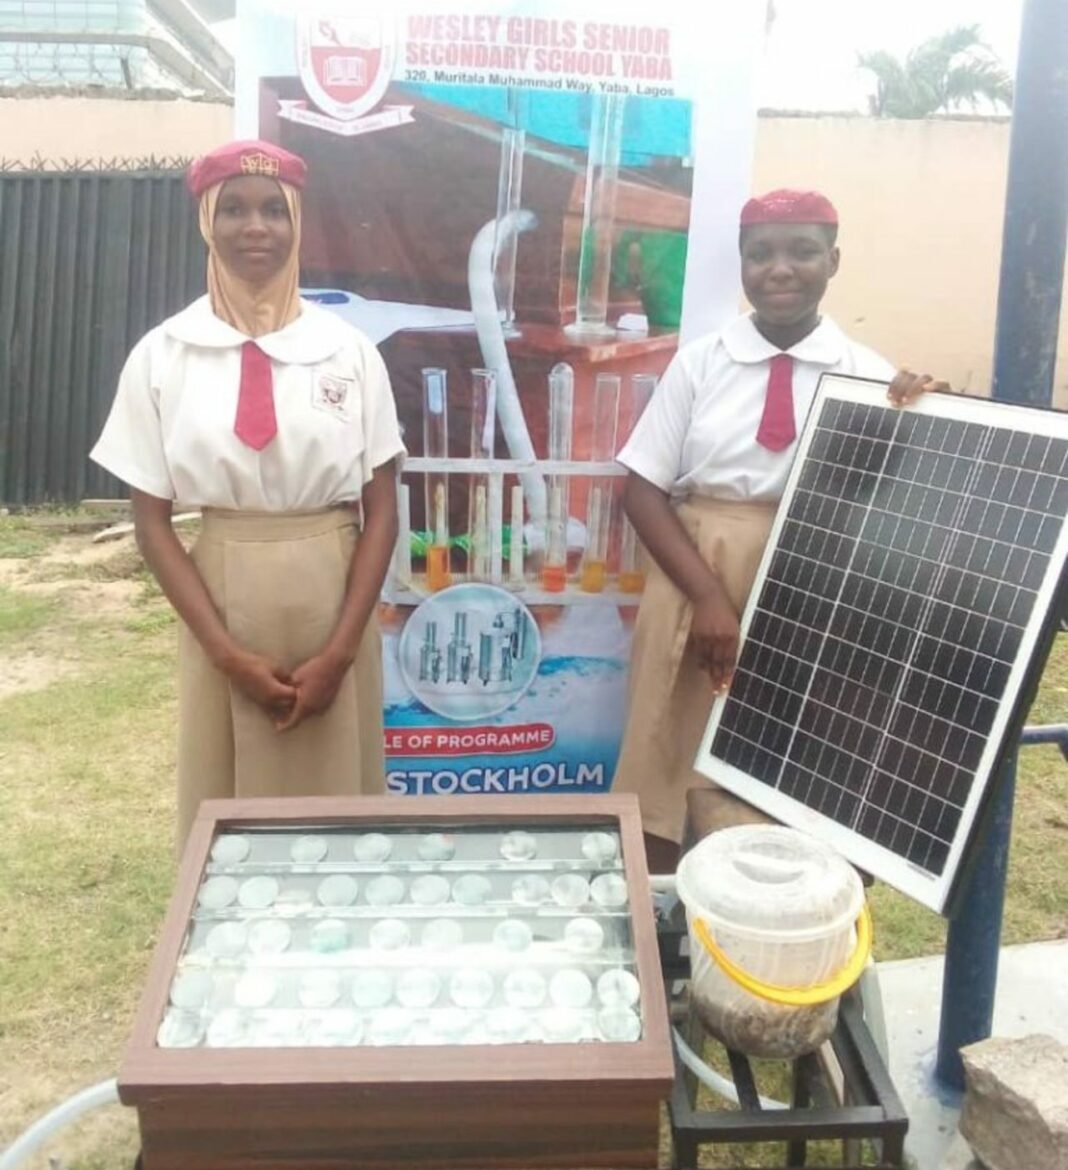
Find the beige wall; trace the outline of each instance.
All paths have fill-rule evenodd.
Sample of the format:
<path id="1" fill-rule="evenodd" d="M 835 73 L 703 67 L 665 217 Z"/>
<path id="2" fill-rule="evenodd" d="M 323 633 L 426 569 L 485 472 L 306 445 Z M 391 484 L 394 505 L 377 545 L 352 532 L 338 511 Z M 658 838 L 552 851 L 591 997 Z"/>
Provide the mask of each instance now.
<path id="1" fill-rule="evenodd" d="M 27 164 L 38 156 L 59 166 L 63 160 L 84 159 L 194 157 L 232 138 L 233 110 L 229 105 L 181 100 L 149 100 L 19 96 L 0 98 L 0 160 L 17 160 Z"/>
<path id="2" fill-rule="evenodd" d="M 850 334 L 883 352 L 890 360 L 937 374 L 970 391 L 985 394 L 989 388 L 1009 133 L 1007 121 L 881 121 L 855 116 L 761 117 L 757 130 L 753 191 L 782 186 L 814 186 L 831 195 L 841 214 L 842 269 L 831 286 L 826 308 Z M 232 108 L 213 103 L 172 100 L 0 97 L 0 159 L 50 159 L 195 156 L 232 136 Z M 1064 299 L 1054 404 L 1068 409 L 1068 296 Z"/>
<path id="3" fill-rule="evenodd" d="M 828 294 L 827 308 L 847 332 L 884 353 L 891 361 L 942 376 L 973 393 L 989 392 L 1010 127 L 1006 121 L 881 121 L 856 116 L 763 117 L 758 124 L 753 186 L 755 192 L 783 186 L 819 188 L 829 195 L 840 209 L 842 264 Z M 1054 403 L 1068 409 L 1068 294 L 1062 309 Z"/>

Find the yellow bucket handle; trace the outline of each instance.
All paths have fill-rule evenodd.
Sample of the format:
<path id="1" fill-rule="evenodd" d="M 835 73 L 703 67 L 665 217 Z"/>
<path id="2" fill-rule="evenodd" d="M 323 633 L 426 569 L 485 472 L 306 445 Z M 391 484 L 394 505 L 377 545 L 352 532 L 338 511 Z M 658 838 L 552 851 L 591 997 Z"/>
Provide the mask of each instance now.
<path id="1" fill-rule="evenodd" d="M 782 986 L 766 982 L 747 972 L 732 961 L 715 941 L 705 921 L 695 917 L 693 921 L 694 932 L 708 954 L 727 976 L 753 995 L 776 1004 L 797 1007 L 818 1005 L 832 1000 L 845 992 L 859 979 L 871 954 L 873 938 L 873 927 L 869 908 L 865 902 L 856 923 L 857 941 L 854 951 L 842 969 L 832 979 L 807 987 Z"/>

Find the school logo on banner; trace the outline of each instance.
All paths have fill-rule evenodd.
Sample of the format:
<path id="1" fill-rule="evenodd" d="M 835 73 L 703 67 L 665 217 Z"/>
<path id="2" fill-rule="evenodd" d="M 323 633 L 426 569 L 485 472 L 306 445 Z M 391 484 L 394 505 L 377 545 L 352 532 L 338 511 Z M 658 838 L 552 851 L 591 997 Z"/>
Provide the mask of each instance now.
<path id="1" fill-rule="evenodd" d="M 300 76 L 307 94 L 322 111 L 342 121 L 353 121 L 374 109 L 381 100 L 391 79 L 395 49 L 392 22 L 375 17 L 334 14 L 318 11 L 297 16 L 297 45 Z"/>
<path id="2" fill-rule="evenodd" d="M 410 107 L 391 106 L 369 117 L 382 100 L 391 81 L 396 51 L 394 24 L 389 18 L 347 15 L 318 9 L 298 15 L 296 21 L 298 72 L 305 92 L 320 112 L 308 109 L 308 102 L 280 100 L 280 115 L 287 119 L 348 137 L 412 121 Z"/>

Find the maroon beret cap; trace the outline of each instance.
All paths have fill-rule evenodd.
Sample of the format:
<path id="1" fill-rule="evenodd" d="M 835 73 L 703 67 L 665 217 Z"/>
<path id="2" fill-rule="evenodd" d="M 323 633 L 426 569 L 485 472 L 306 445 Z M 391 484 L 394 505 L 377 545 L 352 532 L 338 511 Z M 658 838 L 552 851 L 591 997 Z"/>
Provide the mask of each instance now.
<path id="1" fill-rule="evenodd" d="M 303 188 L 308 169 L 303 159 L 271 143 L 258 140 L 245 140 L 230 143 L 218 148 L 193 162 L 187 173 L 187 185 L 194 196 L 198 198 L 209 188 L 228 179 L 250 175 L 273 178 L 297 188 Z"/>
<path id="2" fill-rule="evenodd" d="M 837 211 L 827 197 L 817 192 L 780 189 L 750 200 L 743 206 L 740 218 L 740 227 L 771 223 L 825 224 L 838 225 Z"/>

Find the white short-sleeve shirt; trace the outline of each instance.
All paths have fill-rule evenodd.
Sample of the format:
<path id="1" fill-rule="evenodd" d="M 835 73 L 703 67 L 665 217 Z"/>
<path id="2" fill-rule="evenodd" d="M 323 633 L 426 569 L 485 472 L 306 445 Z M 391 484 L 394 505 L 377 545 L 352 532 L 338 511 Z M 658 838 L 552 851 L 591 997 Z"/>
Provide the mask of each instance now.
<path id="1" fill-rule="evenodd" d="M 270 511 L 306 510 L 357 500 L 376 468 L 405 454 L 386 368 L 375 346 L 362 333 L 321 307 L 303 301 L 301 315 L 282 329 L 254 340 L 271 360 L 277 434 L 260 452 L 233 434 L 240 380 L 242 345 L 250 339 L 214 315 L 206 296 L 152 330 L 135 346 L 124 367 L 111 411 L 90 458 L 134 488 L 187 505 Z"/>
<path id="2" fill-rule="evenodd" d="M 780 453 L 770 451 L 755 442 L 763 411 L 771 358 L 781 352 L 760 334 L 749 316 L 740 316 L 720 331 L 683 347 L 673 359 L 618 460 L 628 468 L 674 496 L 701 495 L 724 499 L 774 501 L 781 497 L 795 453 L 796 441 Z M 825 316 L 815 330 L 787 352 L 793 357 L 793 398 L 797 430 L 801 431 L 822 373 L 830 372 L 886 381 L 893 379 L 895 368 L 873 350 L 850 340 L 831 320 Z"/>

